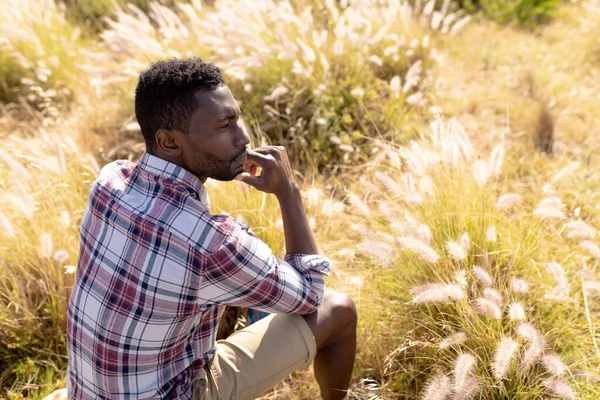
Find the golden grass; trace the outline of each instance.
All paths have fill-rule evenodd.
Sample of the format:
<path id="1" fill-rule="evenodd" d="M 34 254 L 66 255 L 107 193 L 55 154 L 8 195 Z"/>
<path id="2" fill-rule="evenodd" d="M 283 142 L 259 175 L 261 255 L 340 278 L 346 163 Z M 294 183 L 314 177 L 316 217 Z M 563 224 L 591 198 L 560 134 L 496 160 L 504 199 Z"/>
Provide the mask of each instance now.
<path id="1" fill-rule="evenodd" d="M 352 145 L 354 138 L 346 126 L 359 126 L 376 135 L 370 115 L 382 112 L 395 141 L 404 144 L 407 131 L 428 137 L 422 121 L 432 120 L 429 106 L 438 106 L 445 117 L 456 117 L 466 129 L 459 150 L 474 153 L 468 162 L 458 158 L 454 167 L 430 173 L 431 154 L 413 146 L 400 151 L 395 144 L 368 138 L 372 154 L 360 165 L 349 155 L 338 175 L 325 181 L 319 174 L 299 175 L 320 251 L 335 262 L 329 285 L 349 292 L 358 303 L 360 322 L 356 378 L 371 374 L 383 378 L 380 392 L 368 390 L 367 383 L 353 388 L 359 400 L 376 394 L 385 399 L 416 398 L 440 369 L 454 372 L 459 351 L 439 349 L 445 335 L 463 329 L 468 341 L 457 348 L 472 351 L 483 398 L 522 398 L 561 389 L 559 383 L 566 380 L 582 399 L 598 399 L 600 353 L 597 340 L 600 311 L 597 292 L 582 290 L 582 278 L 590 289 L 598 277 L 600 265 L 569 231 L 567 220 L 582 220 L 595 229 L 600 229 L 600 182 L 599 133 L 598 31 L 600 12 L 596 2 L 561 7 L 558 19 L 534 34 L 481 21 L 468 24 L 460 35 L 451 36 L 434 29 L 428 40 L 434 54 L 416 54 L 427 61 L 416 93 L 424 93 L 429 103 L 407 118 L 404 100 L 395 102 L 393 93 L 406 82 L 407 65 L 404 55 L 394 62 L 392 49 L 384 56 L 390 37 L 365 52 L 351 30 L 364 39 L 373 33 L 376 10 L 355 8 L 344 17 L 352 29 L 340 33 L 348 52 L 337 56 L 333 32 L 319 48 L 315 34 L 324 26 L 322 20 L 284 25 L 285 41 L 302 40 L 306 46 L 286 47 L 282 53 L 303 63 L 293 71 L 293 61 L 278 62 L 278 39 L 259 25 L 299 16 L 303 9 L 264 1 L 271 9 L 264 15 L 253 11 L 247 22 L 211 13 L 185 41 L 174 40 L 194 17 L 210 13 L 192 2 L 187 14 L 173 14 L 155 4 L 155 26 L 130 13 L 120 13 L 112 29 L 106 31 L 94 68 L 71 26 L 49 26 L 41 46 L 30 48 L 40 35 L 32 32 L 19 50 L 28 60 L 48 60 L 58 51 L 57 86 L 71 88 L 73 101 L 61 104 L 54 96 L 45 96 L 47 107 L 5 105 L 0 111 L 0 266 L 0 383 L 4 396 L 38 398 L 65 383 L 64 311 L 72 275 L 78 249 L 78 222 L 97 167 L 115 158 L 135 158 L 142 149 L 131 110 L 133 76 L 153 58 L 192 52 L 217 57 L 247 109 L 247 119 L 255 132 L 270 117 L 284 134 L 287 129 L 285 107 L 277 104 L 275 88 L 285 87 L 298 110 L 306 105 L 305 93 L 329 95 L 304 123 L 320 127 L 323 137 L 337 136 L 340 145 Z M 233 182 L 224 184 L 208 183 L 214 212 L 228 212 L 249 222 L 255 232 L 281 255 L 285 247 L 275 199 Z M 529 346 L 512 320 L 485 317 L 496 313 L 489 302 L 498 300 L 474 274 L 475 263 L 488 272 L 494 288 L 503 296 L 505 308 L 514 301 L 523 306 L 526 318 L 545 336 L 546 345 L 562 358 L 568 372 L 558 383 L 538 364 L 526 378 L 517 370 Z M 476 286 L 476 297 L 468 287 L 456 305 L 413 304 L 410 289 L 429 283 L 459 284 L 465 281 Z M 307 371 L 284 381 L 264 399 L 316 399 L 316 385 Z M 404 23 L 393 23 L 387 32 L 423 43 L 435 14 L 423 11 Z M 502 337 L 512 337 L 520 346 L 502 387 L 493 372 L 494 355 Z M 345 80 L 328 80 L 322 57 L 332 66 L 368 65 L 371 54 L 384 59 L 381 82 L 375 83 L 358 70 L 340 69 Z M 554 125 L 554 152 L 550 156 L 538 153 L 534 147 L 542 107 L 547 107 Z M 220 35 L 210 21 L 259 37 L 258 50 L 242 34 L 228 43 L 193 44 L 196 35 Z M 347 96 L 362 96 L 361 114 L 330 115 Z M 500 142 L 506 152 L 501 174 L 493 176 L 489 155 Z M 422 260 L 415 239 L 429 243 L 440 258 L 438 267 Z M 546 264 L 556 260 L 565 270 L 569 291 L 556 280 Z M 56 48 L 64 39 L 76 54 L 86 54 L 82 69 L 73 67 L 72 55 Z M 521 199 L 511 208 L 497 210 L 496 201 L 505 193 L 518 193 Z M 533 214 L 541 207 L 562 212 L 566 220 L 545 220 Z M 159 39 L 135 47 L 134 27 Z M 263 55 L 265 64 L 245 70 L 241 80 L 242 60 Z M 516 293 L 511 279 L 518 275 L 529 281 L 529 293 Z M 391 242 L 389 246 L 370 246 L 375 258 L 361 251 L 364 239 L 373 243 Z M 35 75 L 35 69 L 12 68 L 18 78 Z M 308 2 L 324 13 L 333 13 L 323 1 Z M 469 369 L 460 373 L 462 383 L 473 377 Z M 467 247 L 465 259 L 451 242 Z M 50 7 L 55 18 L 62 18 L 60 9 Z M 422 148 L 434 152 L 426 140 L 420 140 Z M 577 170 L 562 170 L 577 160 Z M 340 125 L 318 125 L 336 119 Z M 399 247 L 390 237 L 403 237 Z M 1 25 L 0 36 L 7 37 L 5 25 Z M 441 157 L 453 161 L 452 151 Z M 582 267 L 588 275 L 576 275 Z M 588 239 L 598 245 L 597 235 Z M 241 45 L 238 55 L 231 49 Z"/>
<path id="2" fill-rule="evenodd" d="M 3 62 L 0 66 L 0 96 L 5 99 L 10 99 L 16 94 L 26 95 L 32 103 L 42 103 L 49 98 L 55 101 L 53 107 L 62 103 L 58 100 L 72 97 L 75 88 L 82 84 L 80 71 L 76 65 L 81 59 L 80 51 L 84 45 L 79 28 L 68 21 L 63 7 L 51 0 L 28 0 L 24 1 L 8 0 L 3 4 L 3 11 L 0 17 L 0 58 Z"/>
<path id="3" fill-rule="evenodd" d="M 598 278 L 598 260 L 578 247 L 580 241 L 566 222 L 572 219 L 590 221 L 590 216 L 583 215 L 567 200 L 562 203 L 562 191 L 585 173 L 571 165 L 557 171 L 547 181 L 553 185 L 542 190 L 525 184 L 519 189 L 521 200 L 510 208 L 497 209 L 497 198 L 506 192 L 506 174 L 498 167 L 499 174 L 482 180 L 481 161 L 498 166 L 499 162 L 477 151 L 475 146 L 462 145 L 467 151 L 454 158 L 453 140 L 441 140 L 442 146 L 429 144 L 429 139 L 400 151 L 407 160 L 428 159 L 436 162 L 401 170 L 382 164 L 377 170 L 385 169 L 404 190 L 405 195 L 399 198 L 395 187 L 386 181 L 377 195 L 369 187 L 371 206 L 374 218 L 361 229 L 365 241 L 376 237 L 389 243 L 395 255 L 390 268 L 380 270 L 377 277 L 380 306 L 393 314 L 384 330 L 390 331 L 398 344 L 390 350 L 385 370 L 395 392 L 415 397 L 429 391 L 424 386 L 429 376 L 440 370 L 451 375 L 458 351 L 474 353 L 479 367 L 474 378 L 479 383 L 478 399 L 535 398 L 541 394 L 547 374 L 535 366 L 544 352 L 554 348 L 567 362 L 572 375 L 562 383 L 569 386 L 574 385 L 579 396 L 591 399 L 598 396 L 596 380 L 600 375 L 594 333 L 594 322 L 583 317 L 589 310 L 580 276 L 595 282 Z M 535 324 L 545 337 L 545 344 L 531 345 L 522 340 L 514 350 L 511 337 L 517 337 L 517 322 L 508 318 L 508 305 L 516 300 L 526 309 L 525 320 Z M 448 351 L 441 344 L 448 334 L 466 332 L 466 343 Z M 530 283 L 526 294 L 511 283 L 517 277 Z M 538 213 L 541 204 L 543 208 L 561 210 L 562 220 L 552 219 L 553 213 Z M 428 245 L 436 257 L 422 257 L 423 247 Z M 595 377 L 572 379 L 583 371 Z M 502 339 L 511 344 L 505 349 L 496 347 Z M 410 243 L 407 238 L 421 243 L 420 247 Z M 455 136 L 454 143 L 462 143 L 462 138 Z M 488 235 L 490 227 L 494 227 L 495 235 Z M 375 259 L 363 251 L 363 256 Z M 518 349 L 522 356 L 513 354 Z M 415 186 L 405 184 L 415 181 Z"/>

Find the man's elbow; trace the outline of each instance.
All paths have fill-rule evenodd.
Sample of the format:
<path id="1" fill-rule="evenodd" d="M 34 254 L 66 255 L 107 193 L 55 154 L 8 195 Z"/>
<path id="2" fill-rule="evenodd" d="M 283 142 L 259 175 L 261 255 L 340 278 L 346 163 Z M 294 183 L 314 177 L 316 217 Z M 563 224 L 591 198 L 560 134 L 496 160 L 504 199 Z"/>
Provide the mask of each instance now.
<path id="1" fill-rule="evenodd" d="M 324 294 L 322 291 L 319 293 L 315 293 L 310 297 L 308 299 L 304 299 L 298 302 L 297 306 L 289 313 L 304 315 L 309 314 L 316 312 L 323 302 Z"/>

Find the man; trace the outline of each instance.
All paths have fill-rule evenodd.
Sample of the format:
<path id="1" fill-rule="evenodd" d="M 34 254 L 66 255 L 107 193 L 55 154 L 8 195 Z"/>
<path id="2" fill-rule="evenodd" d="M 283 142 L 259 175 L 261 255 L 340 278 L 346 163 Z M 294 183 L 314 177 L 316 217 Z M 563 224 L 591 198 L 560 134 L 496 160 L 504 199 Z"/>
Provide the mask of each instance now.
<path id="1" fill-rule="evenodd" d="M 70 298 L 68 314 L 68 392 L 71 399 L 123 398 L 208 399 L 254 399 L 296 370 L 308 367 L 314 358 L 314 373 L 324 399 L 343 399 L 350 381 L 356 346 L 356 312 L 353 302 L 343 294 L 324 291 L 324 277 L 331 268 L 328 259 L 319 256 L 284 147 L 268 147 L 248 150 L 249 138 L 238 125 L 239 108 L 216 65 L 194 59 L 159 61 L 140 75 L 135 98 L 135 113 L 146 142 L 146 151 L 138 162 L 118 161 L 105 166 L 92 186 L 81 226 L 81 244 L 76 281 Z M 236 178 L 261 191 L 276 195 L 281 208 L 287 253 L 284 260 L 275 257 L 268 246 L 250 232 L 247 225 L 228 216 L 210 214 L 208 197 L 203 183 L 209 178 L 227 181 Z M 273 314 L 215 344 L 217 327 L 226 305 L 247 307 Z"/>

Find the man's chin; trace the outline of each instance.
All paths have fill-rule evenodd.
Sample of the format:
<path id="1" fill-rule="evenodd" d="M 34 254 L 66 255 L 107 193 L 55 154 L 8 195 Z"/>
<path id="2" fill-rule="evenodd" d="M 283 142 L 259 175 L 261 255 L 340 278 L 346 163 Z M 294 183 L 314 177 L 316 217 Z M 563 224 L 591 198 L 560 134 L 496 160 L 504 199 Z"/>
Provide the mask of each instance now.
<path id="1" fill-rule="evenodd" d="M 237 176 L 243 172 L 244 172 L 243 169 L 242 171 L 238 171 L 230 173 L 224 174 L 226 173 L 213 176 L 210 176 L 210 178 L 216 180 L 226 182 L 234 180 L 236 176 Z"/>

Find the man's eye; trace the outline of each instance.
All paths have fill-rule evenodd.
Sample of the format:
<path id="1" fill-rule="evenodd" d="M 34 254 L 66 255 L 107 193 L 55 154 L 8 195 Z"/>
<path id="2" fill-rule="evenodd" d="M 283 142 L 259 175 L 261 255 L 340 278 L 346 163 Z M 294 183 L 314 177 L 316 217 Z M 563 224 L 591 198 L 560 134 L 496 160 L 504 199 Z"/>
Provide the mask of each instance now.
<path id="1" fill-rule="evenodd" d="M 220 127 L 220 129 L 225 129 L 229 127 L 230 125 L 229 121 L 228 123 Z"/>

